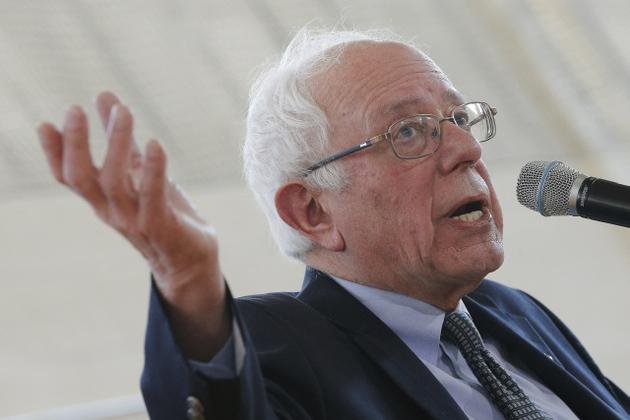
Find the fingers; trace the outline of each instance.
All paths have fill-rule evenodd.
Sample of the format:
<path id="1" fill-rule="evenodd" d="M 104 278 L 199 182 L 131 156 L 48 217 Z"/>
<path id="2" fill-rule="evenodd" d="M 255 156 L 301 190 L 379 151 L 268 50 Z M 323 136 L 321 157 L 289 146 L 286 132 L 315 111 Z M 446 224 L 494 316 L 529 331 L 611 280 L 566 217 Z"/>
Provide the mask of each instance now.
<path id="1" fill-rule="evenodd" d="M 139 211 L 138 218 L 141 231 L 148 232 L 152 224 L 162 222 L 168 211 L 167 196 L 168 183 L 166 173 L 166 154 L 157 140 L 150 140 L 146 147 L 145 153 L 146 157 L 143 168 L 139 194 Z"/>
<path id="2" fill-rule="evenodd" d="M 52 123 L 44 122 L 38 128 L 38 134 L 52 173 L 58 181 L 75 190 L 91 204 L 100 218 L 120 232 L 150 261 L 157 261 L 156 252 L 148 241 L 147 236 L 154 235 L 162 226 L 156 220 L 164 220 L 164 216 L 169 208 L 165 191 L 169 185 L 166 175 L 166 155 L 157 142 L 153 140 L 146 149 L 151 153 L 151 164 L 145 168 L 141 161 L 142 157 L 133 140 L 133 118 L 128 108 L 120 103 L 113 94 L 106 92 L 97 97 L 97 108 L 108 135 L 109 143 L 103 166 L 100 170 L 94 165 L 88 144 L 88 123 L 86 115 L 80 107 L 74 106 L 67 112 L 62 129 L 58 130 Z M 141 219 L 145 221 L 145 230 L 139 224 L 139 202 L 141 195 L 145 204 Z M 134 187 L 131 177 L 131 173 L 138 173 L 138 186 Z M 139 156 L 140 162 L 134 166 L 132 156 Z M 140 174 L 143 179 L 141 187 Z"/>
<path id="3" fill-rule="evenodd" d="M 88 130 L 87 119 L 85 114 L 79 106 L 73 106 L 67 112 L 61 135 L 61 175 L 63 182 L 89 201 L 98 211 L 104 206 L 104 198 L 101 190 L 98 184 L 98 171 L 94 165 L 89 148 L 88 139 Z"/>
<path id="4" fill-rule="evenodd" d="M 110 130 L 112 123 L 111 112 L 114 106 L 122 104 L 117 96 L 111 92 L 105 91 L 98 95 L 95 101 L 96 107 L 103 127 L 106 131 L 109 139 Z M 131 166 L 135 169 L 136 167 L 140 165 L 142 159 L 140 150 L 135 141 L 132 141 L 132 152 L 131 156 L 132 162 Z"/>
<path id="5" fill-rule="evenodd" d="M 132 143 L 133 119 L 127 107 L 116 104 L 111 108 L 108 129 L 109 145 L 100 176 L 100 182 L 104 193 L 110 204 L 110 209 L 115 219 L 115 225 L 119 230 L 126 231 L 128 221 L 135 217 L 137 206 L 136 192 L 130 177 L 130 157 L 132 153 Z"/>
<path id="6" fill-rule="evenodd" d="M 135 193 L 137 189 L 125 174 L 124 155 L 128 154 L 127 146 L 120 146 L 121 139 L 117 135 L 126 133 L 114 130 L 125 130 L 124 125 L 129 123 L 125 114 L 129 109 L 120 110 L 122 104 L 112 92 L 103 92 L 96 97 L 96 107 L 103 127 L 109 142 L 108 157 L 110 166 L 103 168 L 103 174 L 106 170 L 120 170 L 120 176 L 109 178 L 102 174 L 102 182 L 124 183 L 115 187 L 108 187 L 108 192 L 120 188 L 120 193 L 118 197 L 116 193 L 110 194 L 114 199 L 110 204 L 114 227 L 124 234 L 127 238 L 144 257 L 149 260 L 155 259 L 154 253 L 149 244 L 135 226 L 137 215 L 137 198 Z M 131 160 L 135 156 L 141 158 L 140 153 L 133 139 L 132 122 L 128 134 L 128 140 L 123 139 L 123 143 L 131 141 Z M 127 162 L 132 166 L 128 170 L 128 175 L 133 177 L 135 171 L 133 162 Z M 122 153 L 122 156 L 115 156 L 116 153 Z M 113 137 L 114 133 L 118 137 Z"/>
<path id="7" fill-rule="evenodd" d="M 41 144 L 46 156 L 51 172 L 58 182 L 64 183 L 62 172 L 62 137 L 60 132 L 50 123 L 46 122 L 39 125 L 38 129 L 38 133 Z"/>
<path id="8" fill-rule="evenodd" d="M 117 96 L 110 92 L 106 91 L 99 94 L 96 99 L 95 102 L 98 113 L 100 117 L 103 128 L 107 127 L 109 119 L 110 111 L 113 106 L 120 103 L 120 101 Z"/>

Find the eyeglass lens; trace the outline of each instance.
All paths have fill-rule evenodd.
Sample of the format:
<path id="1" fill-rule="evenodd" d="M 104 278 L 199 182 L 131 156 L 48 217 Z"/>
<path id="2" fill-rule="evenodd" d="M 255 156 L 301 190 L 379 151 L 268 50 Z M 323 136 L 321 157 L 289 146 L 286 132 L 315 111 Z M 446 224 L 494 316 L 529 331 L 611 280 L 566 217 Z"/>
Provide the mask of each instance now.
<path id="1" fill-rule="evenodd" d="M 469 131 L 476 140 L 481 143 L 486 141 L 493 137 L 495 129 L 493 114 L 488 105 L 484 103 L 477 102 L 467 104 L 464 108 L 467 115 L 466 125 L 469 127 Z"/>
<path id="2" fill-rule="evenodd" d="M 390 129 L 392 144 L 396 153 L 399 157 L 418 157 L 432 153 L 437 149 L 440 138 L 440 121 L 437 116 L 425 115 L 416 115 L 397 122 Z M 488 141 L 494 134 L 495 128 L 492 113 L 488 105 L 484 103 L 476 102 L 462 105 L 454 110 L 452 116 L 455 123 L 460 128 L 470 132 L 473 137 L 479 142 Z"/>

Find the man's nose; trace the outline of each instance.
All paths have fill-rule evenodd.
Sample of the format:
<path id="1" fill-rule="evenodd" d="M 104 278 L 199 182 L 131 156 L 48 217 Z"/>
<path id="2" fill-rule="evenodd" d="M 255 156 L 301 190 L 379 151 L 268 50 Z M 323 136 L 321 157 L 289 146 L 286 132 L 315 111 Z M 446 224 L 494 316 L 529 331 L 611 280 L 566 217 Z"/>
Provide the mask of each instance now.
<path id="1" fill-rule="evenodd" d="M 452 172 L 462 165 L 471 166 L 475 165 L 481 158 L 481 145 L 473 136 L 469 131 L 459 127 L 452 122 L 447 120 L 441 123 L 441 144 L 438 151 L 439 157 L 439 167 L 442 172 L 447 173 Z"/>

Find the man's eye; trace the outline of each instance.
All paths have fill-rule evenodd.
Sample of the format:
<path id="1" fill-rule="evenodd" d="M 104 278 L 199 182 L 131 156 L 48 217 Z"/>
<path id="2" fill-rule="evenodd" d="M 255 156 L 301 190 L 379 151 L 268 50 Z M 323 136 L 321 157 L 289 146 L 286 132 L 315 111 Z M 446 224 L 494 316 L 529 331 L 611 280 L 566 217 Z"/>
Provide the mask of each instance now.
<path id="1" fill-rule="evenodd" d="M 407 141 L 419 138 L 432 137 L 436 135 L 435 133 L 437 130 L 430 124 L 419 122 L 407 122 L 401 126 L 398 130 L 396 137 L 400 140 Z"/>
<path id="2" fill-rule="evenodd" d="M 405 140 L 412 139 L 421 133 L 422 127 L 418 124 L 409 124 L 405 125 L 399 129 L 397 137 L 401 140 Z"/>
<path id="3" fill-rule="evenodd" d="M 467 113 L 465 112 L 455 112 L 453 116 L 455 121 L 457 125 L 461 127 L 465 127 L 468 126 L 469 122 L 469 117 Z"/>

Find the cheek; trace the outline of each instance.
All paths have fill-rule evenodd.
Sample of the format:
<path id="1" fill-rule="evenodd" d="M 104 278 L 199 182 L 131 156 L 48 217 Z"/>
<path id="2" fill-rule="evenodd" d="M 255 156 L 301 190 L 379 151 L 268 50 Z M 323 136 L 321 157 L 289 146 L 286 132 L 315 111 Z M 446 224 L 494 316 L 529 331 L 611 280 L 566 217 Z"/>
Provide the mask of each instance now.
<path id="1" fill-rule="evenodd" d="M 377 213 L 381 215 L 380 235 L 390 246 L 388 254 L 397 260 L 403 259 L 409 261 L 423 261 L 429 259 L 434 239 L 434 227 L 432 221 L 432 212 L 433 200 L 430 188 L 413 185 L 407 185 L 392 183 L 394 187 L 386 190 L 376 189 L 368 191 Z"/>
<path id="2" fill-rule="evenodd" d="M 374 158 L 369 165 L 358 161 L 354 169 L 352 198 L 355 216 L 362 222 L 355 221 L 353 227 L 361 231 L 358 235 L 370 242 L 372 249 L 378 249 L 383 255 L 400 262 L 424 260 L 429 258 L 434 239 L 433 212 L 433 199 L 434 189 L 431 162 L 402 161 L 386 153 Z M 356 203 L 362 203 L 358 208 Z M 356 214 L 357 210 L 363 214 Z"/>

